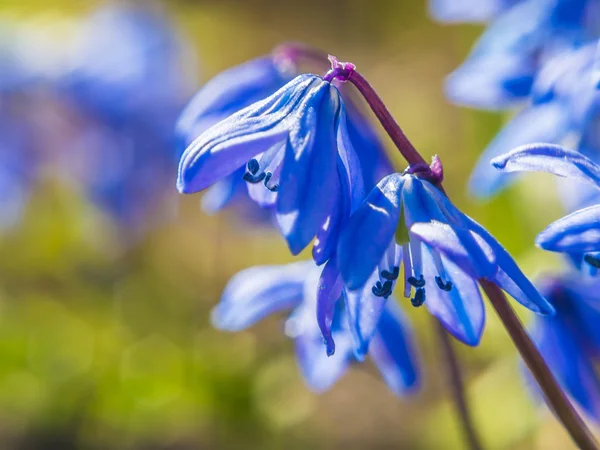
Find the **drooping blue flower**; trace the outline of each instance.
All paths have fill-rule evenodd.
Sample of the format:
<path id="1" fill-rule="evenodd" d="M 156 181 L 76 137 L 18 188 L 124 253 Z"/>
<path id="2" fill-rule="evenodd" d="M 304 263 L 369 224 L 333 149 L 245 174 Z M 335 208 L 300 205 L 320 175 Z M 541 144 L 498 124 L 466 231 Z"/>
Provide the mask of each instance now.
<path id="1" fill-rule="evenodd" d="M 351 364 L 357 362 L 355 345 L 351 333 L 350 316 L 346 302 L 340 301 L 336 302 L 329 318 L 333 337 L 336 343 L 335 351 L 328 356 L 316 318 L 318 292 L 324 291 L 341 299 L 344 295 L 342 286 L 333 275 L 334 286 L 325 286 L 336 267 L 328 264 L 323 271 L 333 272 L 327 275 L 312 262 L 300 262 L 282 266 L 263 266 L 247 269 L 234 276 L 225 289 L 220 302 L 213 311 L 212 322 L 219 330 L 236 331 L 245 329 L 268 315 L 279 312 L 292 311 L 285 325 L 286 334 L 295 341 L 297 359 L 301 372 L 309 387 L 316 392 L 325 392 L 341 377 Z M 376 321 L 370 340 L 368 355 L 379 370 L 390 389 L 398 396 L 417 387 L 419 375 L 410 330 L 398 306 L 391 301 L 387 302 L 376 317 L 368 314 L 369 301 L 366 297 L 363 312 Z"/>
<path id="2" fill-rule="evenodd" d="M 591 418 L 600 423 L 600 379 L 595 369 L 600 357 L 600 335 L 598 327 L 600 320 L 600 285 L 597 279 L 584 278 L 575 272 L 560 277 L 547 279 L 540 283 L 540 290 L 556 309 L 557 313 L 554 317 L 536 317 L 531 330 L 532 337 L 543 357 L 563 388 Z"/>
<path id="3" fill-rule="evenodd" d="M 568 150 L 557 145 L 547 144 L 535 144 L 517 148 L 510 152 L 492 160 L 492 164 L 495 168 L 507 172 L 534 171 L 546 172 L 590 184 L 600 190 L 600 166 L 579 152 Z M 554 222 L 541 232 L 536 239 L 536 244 L 545 250 L 565 253 L 572 255 L 581 255 L 584 261 L 594 268 L 600 268 L 600 261 L 596 252 L 600 251 L 600 203 L 576 211 Z"/>
<path id="4" fill-rule="evenodd" d="M 476 280 L 483 278 L 492 281 L 529 309 L 542 314 L 552 314 L 554 309 L 540 295 L 504 248 L 481 226 L 455 208 L 445 195 L 430 182 L 409 172 L 397 173 L 384 178 L 357 209 L 340 235 L 337 256 L 342 277 L 348 288 L 354 290 L 370 284 L 375 275 L 376 281 L 371 287 L 375 295 L 385 297 L 391 293 L 400 275 L 400 265 L 404 266 L 404 295 L 408 298 L 414 290 L 412 305 L 417 306 L 424 304 L 456 338 L 469 345 L 478 345 L 483 329 L 485 320 L 484 308 Z"/>
<path id="5" fill-rule="evenodd" d="M 179 154 L 207 129 L 237 112 L 273 94 L 292 79 L 292 65 L 284 62 L 275 54 L 252 60 L 222 72 L 202 87 L 181 114 L 176 128 Z M 370 189 L 382 177 L 392 172 L 391 164 L 380 141 L 368 121 L 353 103 L 345 98 L 345 105 L 347 109 L 346 124 L 349 140 L 352 144 L 359 160 L 364 184 Z M 231 203 L 247 208 L 244 201 L 248 196 L 247 187 L 250 191 L 257 190 L 242 180 L 244 169 L 239 169 L 232 174 L 223 178 L 213 186 L 209 187 L 203 197 L 203 208 L 206 212 L 213 213 Z M 261 206 L 268 208 L 263 202 Z"/>
<path id="6" fill-rule="evenodd" d="M 359 161 L 348 136 L 345 107 L 337 87 L 315 75 L 300 75 L 269 97 L 239 111 L 205 131 L 185 150 L 180 162 L 177 186 L 181 193 L 193 193 L 203 190 L 246 166 L 243 177 L 248 183 L 249 196 L 261 206 L 275 208 L 280 229 L 293 254 L 297 254 L 317 236 L 313 253 L 318 263 L 326 261 L 333 252 L 336 234 L 349 214 L 352 206 L 363 196 L 363 182 Z"/>
<path id="7" fill-rule="evenodd" d="M 511 6 L 522 0 L 463 0 L 459 1 L 455 0 L 429 0 L 429 8 L 430 14 L 436 21 L 451 23 L 474 22 L 486 22 Z"/>
<path id="8" fill-rule="evenodd" d="M 448 78 L 446 89 L 448 97 L 457 104 L 492 110 L 502 109 L 519 103 L 529 96 L 535 77 L 542 64 L 558 51 L 597 37 L 595 30 L 597 0 L 523 0 L 508 9 L 494 20 L 475 46 L 467 61 Z"/>
<path id="9" fill-rule="evenodd" d="M 600 151 L 600 142 L 597 137 L 596 126 L 600 95 L 594 84 L 593 71 L 596 44 L 592 43 L 572 51 L 565 52 L 548 61 L 539 73 L 533 86 L 531 104 L 514 118 L 506 126 L 487 148 L 482 155 L 471 177 L 470 189 L 473 194 L 480 197 L 490 196 L 508 184 L 512 178 L 493 169 L 489 163 L 491 159 L 522 145 L 538 142 L 561 143 L 568 137 L 578 139 L 578 148 L 582 153 L 591 154 Z"/>
<path id="10" fill-rule="evenodd" d="M 161 188 L 174 175 L 176 160 L 174 153 L 175 140 L 173 130 L 179 112 L 187 96 L 189 83 L 183 69 L 187 61 L 187 46 L 160 12 L 134 5 L 114 5 L 97 10 L 83 23 L 81 33 L 76 35 L 77 49 L 72 62 L 73 68 L 61 78 L 59 92 L 67 110 L 75 117 L 72 134 L 66 144 L 68 156 L 65 163 L 67 172 L 83 185 L 89 197 L 129 232 L 147 228 L 152 214 L 158 212 L 167 191 Z"/>

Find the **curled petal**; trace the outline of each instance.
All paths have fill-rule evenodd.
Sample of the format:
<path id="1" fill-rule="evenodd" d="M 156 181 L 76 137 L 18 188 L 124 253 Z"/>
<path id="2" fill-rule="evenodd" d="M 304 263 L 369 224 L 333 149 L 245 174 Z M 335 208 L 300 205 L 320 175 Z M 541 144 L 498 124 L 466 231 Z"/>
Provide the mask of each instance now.
<path id="1" fill-rule="evenodd" d="M 400 215 L 400 192 L 404 177 L 398 174 L 392 174 L 379 182 L 351 217 L 347 225 L 340 235 L 338 246 L 338 260 L 343 279 L 350 290 L 360 289 L 364 286 L 387 250 L 394 237 Z"/>
<path id="2" fill-rule="evenodd" d="M 469 183 L 469 189 L 472 194 L 480 198 L 486 198 L 493 195 L 504 187 L 511 181 L 512 177 L 497 170 L 490 164 L 490 160 L 507 152 L 519 146 L 536 142 L 556 142 L 560 140 L 566 135 L 568 127 L 568 113 L 559 102 L 551 102 L 546 104 L 532 106 L 519 114 L 507 124 L 494 140 L 490 143 L 481 156 L 471 176 Z"/>
<path id="3" fill-rule="evenodd" d="M 550 144 L 532 144 L 519 147 L 504 155 L 494 158 L 490 163 L 496 168 L 505 172 L 536 171 L 546 172 L 559 176 L 579 180 L 600 187 L 600 166 L 579 152 L 566 149 L 558 145 Z"/>
<path id="4" fill-rule="evenodd" d="M 369 354 L 380 371 L 387 384 L 394 394 L 400 395 L 417 387 L 419 382 L 419 373 L 417 359 L 412 337 L 412 332 L 400 309 L 394 302 L 389 301 L 380 318 L 376 334 L 374 335 Z"/>
<path id="5" fill-rule="evenodd" d="M 250 268 L 236 274 L 227 285 L 224 291 L 219 304 L 213 309 L 211 318 L 213 325 L 217 328 L 228 331 L 237 331 L 247 328 L 268 315 L 277 312 L 294 308 L 302 302 L 304 281 L 307 273 L 314 265 L 310 262 L 303 262 L 282 266 L 262 266 Z"/>
<path id="6" fill-rule="evenodd" d="M 551 224 L 536 237 L 536 244 L 543 249 L 556 252 L 581 253 L 595 252 L 600 250 L 600 205 L 596 205 L 575 212 L 564 217 L 556 221 Z"/>

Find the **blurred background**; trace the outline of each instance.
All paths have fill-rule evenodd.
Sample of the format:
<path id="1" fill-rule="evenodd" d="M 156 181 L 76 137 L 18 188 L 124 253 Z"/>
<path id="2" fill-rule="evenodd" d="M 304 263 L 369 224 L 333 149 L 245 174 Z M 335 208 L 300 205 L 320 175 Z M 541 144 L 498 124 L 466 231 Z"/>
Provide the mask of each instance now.
<path id="1" fill-rule="evenodd" d="M 200 210 L 201 195 L 181 196 L 175 191 L 176 155 L 172 131 L 179 112 L 201 84 L 226 68 L 267 53 L 283 40 L 301 40 L 354 63 L 376 88 L 415 145 L 426 157 L 438 153 L 445 165 L 446 187 L 458 206 L 488 228 L 513 253 L 529 276 L 557 269 L 559 260 L 533 247 L 535 233 L 562 214 L 550 176 L 529 176 L 487 204 L 476 203 L 467 196 L 465 182 L 480 152 L 508 117 L 457 108 L 446 103 L 441 89 L 444 76 L 460 64 L 481 29 L 476 26 L 442 26 L 429 20 L 425 0 L 365 0 L 283 2 L 275 0 L 178 0 L 130 3 L 65 0 L 3 0 L 0 5 L 0 449 L 210 449 L 347 448 L 464 449 L 429 317 L 424 309 L 406 308 L 414 326 L 424 372 L 422 390 L 409 398 L 396 399 L 369 365 L 354 368 L 330 392 L 317 397 L 306 388 L 297 370 L 292 343 L 282 335 L 283 321 L 272 317 L 246 332 L 229 334 L 211 329 L 209 315 L 229 277 L 250 265 L 287 263 L 292 260 L 281 237 L 227 211 L 210 217 Z M 482 345 L 477 348 L 458 347 L 476 423 L 487 449 L 569 449 L 572 444 L 547 410 L 538 405 L 525 386 L 516 352 L 490 307 Z M 528 317 L 520 306 L 515 307 L 525 321 Z M 399 170 L 404 163 L 394 154 Z"/>

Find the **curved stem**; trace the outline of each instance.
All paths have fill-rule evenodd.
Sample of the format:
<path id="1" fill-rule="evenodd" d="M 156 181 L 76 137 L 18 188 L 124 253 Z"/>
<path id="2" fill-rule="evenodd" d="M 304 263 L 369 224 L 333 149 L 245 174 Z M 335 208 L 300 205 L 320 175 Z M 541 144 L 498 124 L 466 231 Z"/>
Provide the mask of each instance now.
<path id="1" fill-rule="evenodd" d="M 428 164 L 408 139 L 383 102 L 376 92 L 368 82 L 359 72 L 354 70 L 348 75 L 348 79 L 358 90 L 363 96 L 380 122 L 383 127 L 409 164 L 409 165 L 424 164 Z"/>
<path id="2" fill-rule="evenodd" d="M 465 436 L 471 450 L 482 450 L 483 446 L 481 444 L 469 411 L 464 384 L 458 361 L 449 334 L 438 319 L 434 319 L 437 333 L 446 365 L 448 374 L 450 375 L 450 381 L 453 398 L 455 404 L 458 412 Z"/>
<path id="3" fill-rule="evenodd" d="M 574 408 L 558 384 L 547 365 L 508 302 L 502 290 L 495 284 L 482 278 L 479 282 L 507 330 L 511 338 L 541 389 L 548 404 L 562 423 L 578 446 L 582 449 L 588 450 L 597 449 L 598 446 L 592 434 Z"/>
<path id="4" fill-rule="evenodd" d="M 508 303 L 502 290 L 493 283 L 487 280 L 481 279 L 480 283 L 486 293 L 517 349 L 534 376 L 541 389 L 548 403 L 572 438 L 581 449 L 590 450 L 599 448 L 592 434 L 571 404 L 557 382 L 544 360 L 526 332 L 523 326 Z M 352 82 L 363 96 L 382 125 L 406 160 L 411 165 L 421 165 L 425 163 L 424 159 L 410 142 L 390 113 L 377 93 L 361 74 L 352 67 L 349 71 L 343 66 L 334 67 L 336 77 Z M 436 185 L 444 192 L 441 182 Z"/>

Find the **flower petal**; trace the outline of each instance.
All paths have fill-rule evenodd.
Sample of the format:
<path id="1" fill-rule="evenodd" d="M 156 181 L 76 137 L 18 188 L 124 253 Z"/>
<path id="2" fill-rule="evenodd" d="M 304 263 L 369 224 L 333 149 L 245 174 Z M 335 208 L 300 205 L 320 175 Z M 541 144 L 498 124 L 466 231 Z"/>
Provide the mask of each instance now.
<path id="1" fill-rule="evenodd" d="M 281 174 L 277 203 L 277 216 L 281 230 L 293 254 L 297 254 L 308 245 L 323 226 L 333 209 L 333 204 L 336 200 L 336 194 L 339 190 L 339 182 L 337 168 L 337 146 L 334 126 L 339 109 L 339 95 L 326 81 L 317 88 L 311 101 L 316 103 L 302 109 L 306 118 L 301 121 L 298 133 L 291 135 L 288 141 Z"/>
<path id="2" fill-rule="evenodd" d="M 483 302 L 476 281 L 464 272 L 456 265 L 443 255 L 442 260 L 448 281 L 452 282 L 452 288 L 448 291 L 440 289 L 435 281 L 436 270 L 430 251 L 424 251 L 423 256 L 426 285 L 426 299 L 425 303 L 430 313 L 439 319 L 447 330 L 460 341 L 471 346 L 475 346 L 479 344 L 485 322 L 485 312 Z"/>
<path id="3" fill-rule="evenodd" d="M 484 22 L 489 20 L 506 7 L 506 0 L 463 0 L 459 1 L 453 0 L 429 0 L 429 11 L 432 18 L 437 21 L 451 23 L 480 22 Z"/>
<path id="4" fill-rule="evenodd" d="M 355 290 L 363 287 L 379 263 L 394 237 L 400 215 L 400 195 L 401 187 L 404 181 L 400 174 L 393 174 L 381 180 L 351 217 L 347 225 L 341 233 L 338 245 L 338 260 L 343 279 L 350 290 Z"/>
<path id="5" fill-rule="evenodd" d="M 568 114 L 559 102 L 551 102 L 545 104 L 533 106 L 525 110 L 512 119 L 488 146 L 480 158 L 471 176 L 469 183 L 469 189 L 472 194 L 480 198 L 490 197 L 507 185 L 513 177 L 500 172 L 490 165 L 490 160 L 519 146 L 536 142 L 558 142 L 566 135 L 568 127 Z"/>
<path id="6" fill-rule="evenodd" d="M 383 311 L 387 301 L 382 297 L 375 296 L 372 292 L 372 287 L 379 278 L 377 272 L 375 271 L 363 288 L 352 291 L 347 291 L 345 296 L 346 304 L 346 309 L 350 331 L 354 342 L 354 352 L 355 356 L 359 361 L 363 361 L 369 350 L 369 345 L 375 333 Z"/>
<path id="7" fill-rule="evenodd" d="M 222 295 L 220 303 L 213 309 L 211 319 L 214 326 L 219 329 L 229 331 L 239 331 L 252 325 L 269 314 L 296 307 L 303 299 L 303 287 L 307 272 L 315 265 L 311 262 L 301 262 L 282 266 L 259 266 L 244 270 L 235 275 L 228 283 Z"/>
<path id="8" fill-rule="evenodd" d="M 585 346 L 576 338 L 577 330 L 570 330 L 559 316 L 552 318 L 538 318 L 532 333 L 533 338 L 546 362 L 561 384 L 575 401 L 593 418 L 600 421 L 600 382 L 593 366 L 592 359 L 585 351 Z"/>
<path id="9" fill-rule="evenodd" d="M 476 279 L 487 275 L 477 263 L 469 251 L 460 240 L 455 231 L 450 225 L 435 221 L 427 223 L 418 223 L 412 226 L 410 231 L 429 246 L 445 255 L 467 274 Z M 495 257 L 492 250 L 482 238 L 478 234 L 467 231 L 486 257 L 487 265 L 494 268 L 493 273 L 495 273 L 497 268 L 495 261 Z"/>
<path id="10" fill-rule="evenodd" d="M 271 56 L 267 56 L 251 60 L 220 73 L 205 84 L 196 94 L 181 113 L 176 126 L 176 135 L 187 144 L 209 127 L 246 106 L 266 98 L 278 90 L 287 82 Z"/>
<path id="11" fill-rule="evenodd" d="M 519 147 L 501 156 L 495 158 L 490 162 L 495 168 L 507 172 L 530 171 L 538 171 L 550 173 L 555 175 L 574 179 L 592 184 L 600 188 L 600 166 L 582 154 L 553 144 L 532 144 Z"/>
<path id="12" fill-rule="evenodd" d="M 319 77 L 306 75 L 297 77 L 281 89 L 266 99 L 241 110 L 210 128 L 200 136 L 185 150 L 180 161 L 177 187 L 181 193 L 192 193 L 203 189 L 245 165 L 249 159 L 278 143 L 283 142 L 289 133 L 287 122 L 307 91 Z"/>
<path id="13" fill-rule="evenodd" d="M 317 302 L 316 315 L 317 321 L 325 342 L 327 355 L 330 356 L 335 353 L 335 343 L 333 339 L 331 327 L 336 310 L 335 305 L 342 296 L 343 284 L 337 265 L 335 258 L 333 258 L 325 265 L 318 283 L 316 294 Z"/>
<path id="14" fill-rule="evenodd" d="M 304 379 L 309 387 L 316 393 L 322 393 L 330 389 L 337 380 L 344 374 L 352 360 L 352 354 L 351 350 L 352 342 L 348 333 L 341 332 L 333 334 L 337 343 L 337 352 L 329 358 L 324 350 L 322 339 L 320 333 L 313 334 L 309 333 L 303 334 L 295 339 L 296 353 L 299 366 Z"/>
<path id="15" fill-rule="evenodd" d="M 418 363 L 412 337 L 412 332 L 400 309 L 394 302 L 390 301 L 383 312 L 378 325 L 377 332 L 373 338 L 369 354 L 380 371 L 389 388 L 397 395 L 401 395 L 417 387 L 419 382 L 419 374 Z"/>
<path id="16" fill-rule="evenodd" d="M 536 240 L 536 244 L 544 250 L 559 252 L 576 253 L 584 253 L 600 251 L 600 205 L 595 205 L 575 212 L 564 217 L 552 223 L 537 236 Z"/>

